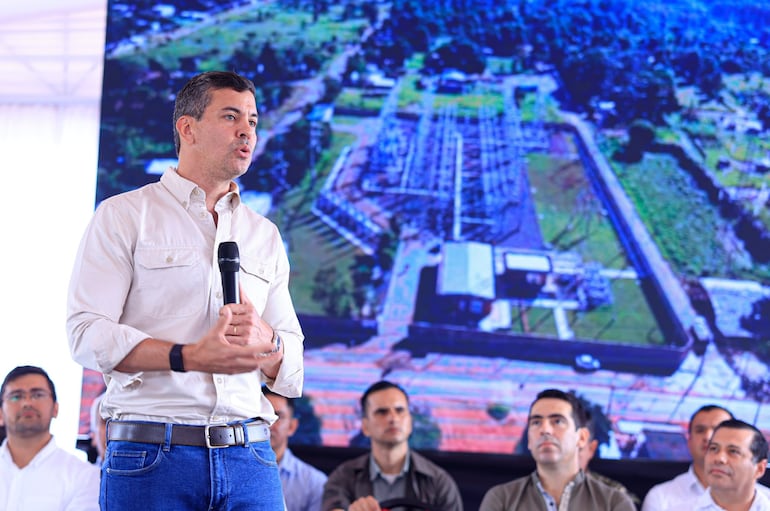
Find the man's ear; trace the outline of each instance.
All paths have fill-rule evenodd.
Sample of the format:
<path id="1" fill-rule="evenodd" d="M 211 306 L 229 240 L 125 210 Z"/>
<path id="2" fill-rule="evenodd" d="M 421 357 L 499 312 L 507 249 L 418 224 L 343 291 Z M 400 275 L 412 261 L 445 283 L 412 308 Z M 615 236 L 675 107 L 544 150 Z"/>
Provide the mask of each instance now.
<path id="1" fill-rule="evenodd" d="M 593 458 L 595 454 L 599 444 L 597 439 L 594 439 L 587 443 L 586 448 L 590 454 L 590 458 Z"/>
<path id="2" fill-rule="evenodd" d="M 185 143 L 190 144 L 194 143 L 193 125 L 194 119 L 188 115 L 183 115 L 178 118 L 175 124 L 175 126 L 181 140 L 185 141 Z"/>
<path id="3" fill-rule="evenodd" d="M 757 480 L 761 478 L 765 473 L 767 466 L 768 461 L 769 460 L 765 459 L 759 461 L 756 466 L 755 476 L 755 480 Z"/>
<path id="4" fill-rule="evenodd" d="M 295 417 L 290 418 L 290 423 L 288 431 L 288 436 L 290 437 L 294 435 L 294 434 L 297 430 L 299 425 L 299 420 Z"/>
<path id="5" fill-rule="evenodd" d="M 577 447 L 582 448 L 586 447 L 589 441 L 590 435 L 588 428 L 584 427 L 578 428 L 578 440 Z"/>

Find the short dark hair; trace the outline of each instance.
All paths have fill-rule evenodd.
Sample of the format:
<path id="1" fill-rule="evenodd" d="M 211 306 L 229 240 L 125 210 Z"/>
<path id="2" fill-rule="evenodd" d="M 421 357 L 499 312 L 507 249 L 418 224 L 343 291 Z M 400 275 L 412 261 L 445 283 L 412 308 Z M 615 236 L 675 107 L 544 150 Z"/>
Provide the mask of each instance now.
<path id="1" fill-rule="evenodd" d="M 0 388 L 0 406 L 5 398 L 5 391 L 8 383 L 10 383 L 21 377 L 31 374 L 35 374 L 43 376 L 47 381 L 52 398 L 54 402 L 57 402 L 57 398 L 54 384 L 46 371 L 39 367 L 27 365 L 25 366 L 18 366 L 9 372 L 6 376 Z"/>
<path id="2" fill-rule="evenodd" d="M 362 417 L 366 417 L 367 400 L 370 395 L 376 392 L 389 389 L 396 389 L 403 393 L 406 399 L 408 406 L 409 402 L 409 396 L 403 388 L 397 384 L 386 380 L 381 380 L 369 386 L 364 392 L 360 400 L 361 413 Z"/>
<path id="3" fill-rule="evenodd" d="M 286 400 L 287 404 L 291 411 L 293 416 L 295 411 L 295 407 L 294 398 L 290 398 L 278 393 L 271 390 L 266 385 L 262 385 L 262 393 L 266 396 L 277 396 L 282 398 Z"/>
<path id="4" fill-rule="evenodd" d="M 179 134 L 176 128 L 176 121 L 184 115 L 188 115 L 199 121 L 211 99 L 209 94 L 211 90 L 230 89 L 240 92 L 249 91 L 256 95 L 256 88 L 251 80 L 234 72 L 224 71 L 211 71 L 199 74 L 190 79 L 178 93 L 176 97 L 173 116 L 173 129 L 175 149 L 178 157 L 181 143 Z"/>
<path id="5" fill-rule="evenodd" d="M 596 425 L 594 420 L 592 412 L 583 406 L 584 410 L 585 419 L 586 421 L 584 426 L 589 432 L 589 441 L 595 438 L 596 429 Z"/>
<path id="6" fill-rule="evenodd" d="M 588 421 L 585 409 L 579 399 L 571 392 L 567 392 L 557 389 L 547 389 L 538 393 L 534 401 L 530 404 L 529 415 L 531 415 L 532 408 L 537 401 L 548 398 L 561 400 L 570 404 L 572 409 L 571 415 L 577 429 L 587 426 Z"/>
<path id="7" fill-rule="evenodd" d="M 692 415 L 688 423 L 688 433 L 692 433 L 692 424 L 695 419 L 697 415 L 703 412 L 709 412 L 717 410 L 720 410 L 728 414 L 731 419 L 735 418 L 731 412 L 725 408 L 721 406 L 712 404 L 708 404 L 700 407 Z"/>
<path id="8" fill-rule="evenodd" d="M 712 434 L 712 439 L 718 430 L 727 428 L 728 429 L 733 429 L 748 430 L 753 432 L 753 437 L 750 445 L 750 449 L 755 463 L 768 459 L 768 442 L 760 430 L 753 425 L 741 420 L 732 418 L 721 422 L 714 430 Z"/>

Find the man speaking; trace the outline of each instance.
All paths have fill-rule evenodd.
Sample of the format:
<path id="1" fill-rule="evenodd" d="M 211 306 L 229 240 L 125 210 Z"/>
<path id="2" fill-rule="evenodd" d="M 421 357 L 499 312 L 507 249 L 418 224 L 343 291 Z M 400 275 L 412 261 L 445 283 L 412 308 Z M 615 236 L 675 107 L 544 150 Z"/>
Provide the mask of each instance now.
<path id="1" fill-rule="evenodd" d="M 190 510 L 273 510 L 284 509 L 279 474 L 269 440 L 269 425 L 277 419 L 269 402 L 259 390 L 263 382 L 276 392 L 291 398 L 301 395 L 303 380 L 303 337 L 288 290 L 289 264 L 277 226 L 242 204 L 235 180 L 248 170 L 256 143 L 257 114 L 253 82 L 234 73 L 208 72 L 193 77 L 177 95 L 174 112 L 174 137 L 179 167 L 167 169 L 158 182 L 105 200 L 99 206 L 83 237 L 71 279 L 66 325 L 73 358 L 83 366 L 103 372 L 108 385 L 101 409 L 108 422 L 107 450 L 102 467 L 100 502 L 103 510 L 183 509 Z M 217 260 L 218 248 L 222 242 L 235 242 L 239 250 L 239 303 L 225 303 Z"/>

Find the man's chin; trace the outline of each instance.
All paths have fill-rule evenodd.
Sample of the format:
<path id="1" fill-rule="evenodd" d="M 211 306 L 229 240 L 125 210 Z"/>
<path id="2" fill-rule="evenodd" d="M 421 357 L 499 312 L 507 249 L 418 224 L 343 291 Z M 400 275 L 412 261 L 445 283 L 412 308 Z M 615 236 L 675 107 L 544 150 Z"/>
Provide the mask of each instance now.
<path id="1" fill-rule="evenodd" d="M 536 460 L 538 464 L 545 466 L 554 466 L 558 464 L 560 460 L 556 453 L 548 453 L 546 454 L 540 454 Z"/>
<path id="2" fill-rule="evenodd" d="M 18 427 L 18 424 L 15 433 L 17 437 L 24 438 L 33 438 L 37 437 L 42 434 L 48 432 L 48 428 L 32 426 L 24 427 L 26 426 Z"/>

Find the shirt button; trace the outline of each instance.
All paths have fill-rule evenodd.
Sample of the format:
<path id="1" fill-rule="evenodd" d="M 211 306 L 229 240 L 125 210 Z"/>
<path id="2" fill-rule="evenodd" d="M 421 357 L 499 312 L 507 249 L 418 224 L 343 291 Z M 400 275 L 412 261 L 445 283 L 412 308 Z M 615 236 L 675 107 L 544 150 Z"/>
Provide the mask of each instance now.
<path id="1" fill-rule="evenodd" d="M 217 383 L 220 384 L 224 383 L 223 382 L 223 379 L 220 377 L 217 378 Z"/>
<path id="2" fill-rule="evenodd" d="M 173 256 L 167 256 L 166 261 L 166 263 L 170 263 L 174 261 Z"/>

